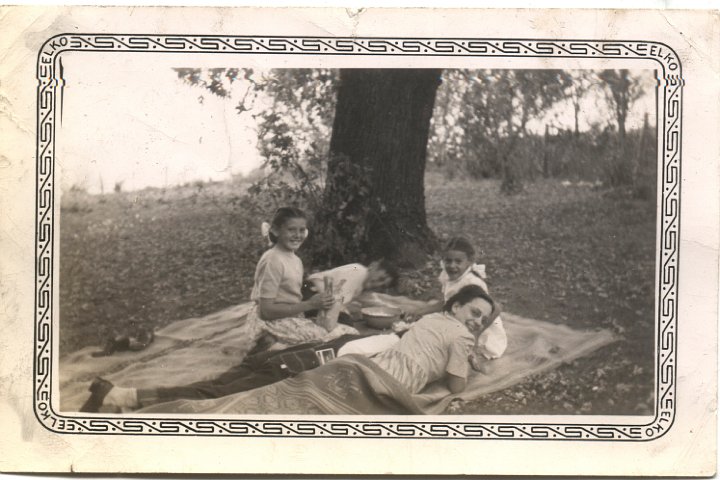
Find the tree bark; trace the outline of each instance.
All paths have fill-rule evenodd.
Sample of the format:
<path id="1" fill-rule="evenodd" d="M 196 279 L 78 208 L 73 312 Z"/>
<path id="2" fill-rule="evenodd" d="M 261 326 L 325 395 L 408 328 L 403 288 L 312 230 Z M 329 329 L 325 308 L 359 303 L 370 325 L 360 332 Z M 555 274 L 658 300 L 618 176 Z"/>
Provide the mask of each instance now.
<path id="1" fill-rule="evenodd" d="M 331 139 L 324 207 L 316 218 L 317 229 L 336 232 L 335 238 L 355 247 L 341 251 L 321 247 L 316 250 L 315 260 L 318 264 L 365 260 L 381 257 L 392 257 L 406 264 L 417 265 L 436 249 L 436 239 L 426 222 L 424 179 L 428 137 L 436 92 L 441 80 L 441 69 L 342 69 Z"/>
<path id="2" fill-rule="evenodd" d="M 515 157 L 515 148 L 520 135 L 525 132 L 526 124 L 529 116 L 526 103 L 523 98 L 522 105 L 522 115 L 520 124 L 516 129 L 514 126 L 514 111 L 508 110 L 507 115 L 508 131 L 505 148 L 501 152 L 501 156 L 503 167 L 502 171 L 503 175 L 501 186 L 501 192 L 505 194 L 512 195 L 519 193 L 523 190 L 523 185 L 518 170 L 518 166 Z M 512 85 L 509 90 L 509 98 L 514 98 L 515 94 L 514 88 Z"/>

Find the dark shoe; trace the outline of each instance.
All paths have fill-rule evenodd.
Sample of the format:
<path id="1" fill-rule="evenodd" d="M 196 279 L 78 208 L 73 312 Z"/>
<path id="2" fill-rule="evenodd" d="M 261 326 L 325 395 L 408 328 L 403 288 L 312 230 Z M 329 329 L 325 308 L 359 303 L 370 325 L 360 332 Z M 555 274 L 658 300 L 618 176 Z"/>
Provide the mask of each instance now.
<path id="1" fill-rule="evenodd" d="M 121 335 L 107 340 L 103 350 L 94 352 L 91 354 L 93 357 L 97 357 L 110 356 L 116 352 L 128 350 L 130 345 L 130 338 L 127 336 Z"/>
<path id="2" fill-rule="evenodd" d="M 97 377 L 93 382 L 89 388 L 91 394 L 87 401 L 82 406 L 79 411 L 86 413 L 97 413 L 102 405 L 106 396 L 114 386 L 111 382 L 99 377 Z"/>
<path id="3" fill-rule="evenodd" d="M 154 332 L 150 331 L 145 331 L 135 336 L 129 337 L 128 350 L 133 351 L 138 351 L 142 350 L 146 348 L 153 342 L 154 338 Z"/>

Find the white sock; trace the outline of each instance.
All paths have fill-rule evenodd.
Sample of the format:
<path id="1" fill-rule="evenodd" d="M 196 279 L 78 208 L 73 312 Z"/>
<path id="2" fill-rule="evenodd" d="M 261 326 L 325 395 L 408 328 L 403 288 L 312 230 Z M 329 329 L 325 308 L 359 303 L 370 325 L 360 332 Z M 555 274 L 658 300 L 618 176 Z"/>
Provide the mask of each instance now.
<path id="1" fill-rule="evenodd" d="M 111 406 L 121 408 L 131 408 L 138 407 L 137 388 L 126 388 L 114 386 L 108 393 L 104 399 L 103 406 Z"/>

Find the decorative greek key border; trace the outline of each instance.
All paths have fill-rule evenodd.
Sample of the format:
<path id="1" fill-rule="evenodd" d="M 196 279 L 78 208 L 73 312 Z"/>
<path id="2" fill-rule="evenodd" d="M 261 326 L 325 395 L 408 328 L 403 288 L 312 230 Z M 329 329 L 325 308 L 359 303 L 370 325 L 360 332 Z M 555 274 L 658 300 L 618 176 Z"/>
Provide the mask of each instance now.
<path id="1" fill-rule="evenodd" d="M 308 437 L 423 438 L 542 440 L 648 441 L 663 436 L 671 427 L 675 418 L 678 269 L 679 265 L 679 230 L 682 81 L 680 60 L 672 48 L 659 42 L 643 41 L 447 38 L 364 38 L 101 34 L 62 34 L 49 39 L 39 50 L 37 72 L 37 183 L 34 370 L 34 411 L 41 424 L 53 432 L 71 434 Z M 594 59 L 653 60 L 659 65 L 658 120 L 661 200 L 659 221 L 660 231 L 658 261 L 659 266 L 657 336 L 655 417 L 650 423 L 637 425 L 581 423 L 573 424 L 532 423 L 480 423 L 452 422 L 452 416 L 447 416 L 447 422 L 426 422 L 420 417 L 411 422 L 393 422 L 357 420 L 288 421 L 284 420 L 161 418 L 142 416 L 69 416 L 54 412 L 52 400 L 53 332 L 53 262 L 55 249 L 54 158 L 57 94 L 62 82 L 61 54 L 72 51 L 111 52 L 192 53 L 324 55 L 524 58 L 528 57 Z"/>

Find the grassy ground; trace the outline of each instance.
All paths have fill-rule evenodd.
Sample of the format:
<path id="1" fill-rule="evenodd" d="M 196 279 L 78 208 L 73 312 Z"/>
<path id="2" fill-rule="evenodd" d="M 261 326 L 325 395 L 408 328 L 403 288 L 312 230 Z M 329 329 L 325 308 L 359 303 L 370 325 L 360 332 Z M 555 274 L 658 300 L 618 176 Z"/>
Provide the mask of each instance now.
<path id="1" fill-rule="evenodd" d="M 654 365 L 655 203 L 635 200 L 617 191 L 564 185 L 556 181 L 540 181 L 527 184 L 525 193 L 511 197 L 499 195 L 497 181 L 446 181 L 431 175 L 426 186 L 427 221 L 440 236 L 463 234 L 473 239 L 480 254 L 479 260 L 487 265 L 491 291 L 511 313 L 581 328 L 608 328 L 621 335 L 621 340 L 591 355 L 497 393 L 455 407 L 453 413 L 530 413 L 651 414 L 654 401 Z M 264 248 L 258 234 L 260 220 L 240 207 L 230 207 L 241 186 L 228 184 L 200 184 L 164 190 L 158 189 L 94 196 L 72 191 L 63 197 L 60 243 L 60 346 L 62 355 L 87 345 L 99 345 L 110 335 L 140 328 L 159 327 L 177 319 L 207 314 L 248 299 L 256 260 Z M 423 297 L 434 295 L 436 266 L 432 263 L 422 272 L 410 272 L 400 284 L 401 293 Z"/>

